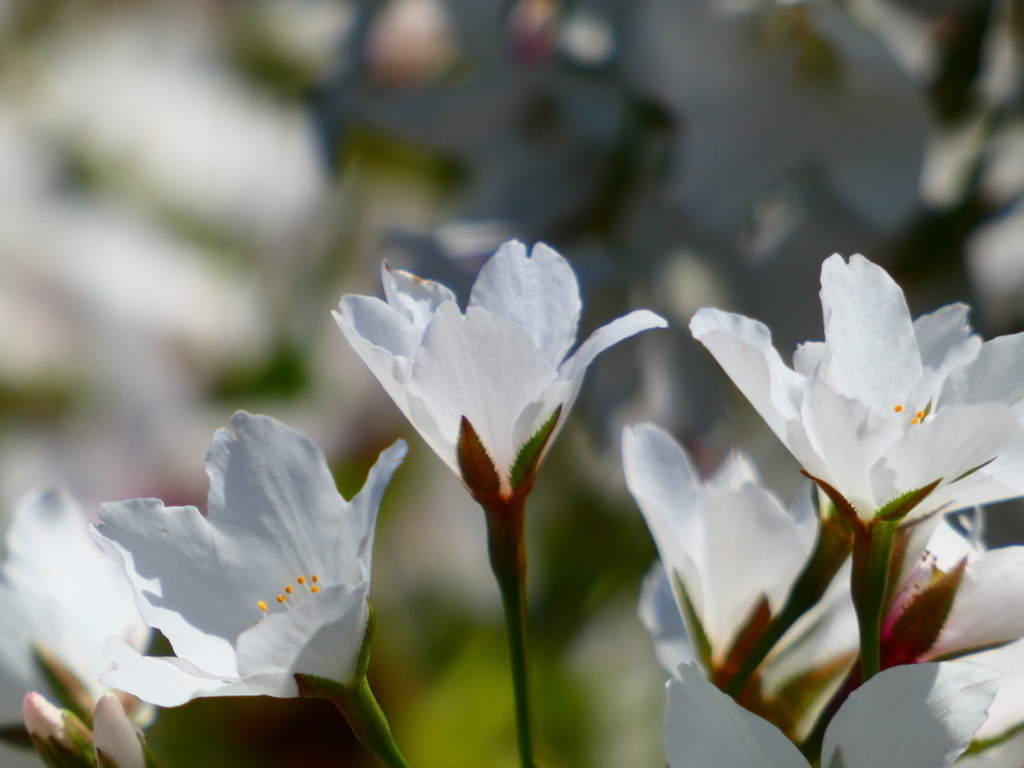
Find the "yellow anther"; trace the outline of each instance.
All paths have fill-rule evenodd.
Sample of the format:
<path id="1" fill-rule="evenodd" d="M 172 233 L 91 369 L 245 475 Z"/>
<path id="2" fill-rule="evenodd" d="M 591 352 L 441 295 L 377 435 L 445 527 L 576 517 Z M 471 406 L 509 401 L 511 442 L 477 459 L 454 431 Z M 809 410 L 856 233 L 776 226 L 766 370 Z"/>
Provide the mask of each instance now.
<path id="1" fill-rule="evenodd" d="M 267 605 L 264 601 L 260 600 L 257 604 L 261 611 L 266 612 L 268 609 Z"/>
<path id="2" fill-rule="evenodd" d="M 911 423 L 912 425 L 916 425 L 920 423 L 920 418 L 915 416 L 915 417 L 911 419 Z"/>
<path id="3" fill-rule="evenodd" d="M 897 413 L 901 413 L 903 410 L 903 406 L 901 405 L 895 405 L 893 410 Z"/>
<path id="4" fill-rule="evenodd" d="M 314 583 L 318 583 L 319 579 L 319 577 L 315 574 L 313 574 L 311 578 Z"/>
<path id="5" fill-rule="evenodd" d="M 923 420 L 925 416 L 925 412 L 923 411 L 918 411 L 915 416 L 916 420 L 919 421 Z"/>
<path id="6" fill-rule="evenodd" d="M 300 576 L 296 579 L 300 585 L 304 585 L 305 583 L 305 578 L 304 576 Z"/>
<path id="7" fill-rule="evenodd" d="M 278 603 L 284 603 L 286 599 L 284 595 L 278 595 L 276 599 Z"/>
<path id="8" fill-rule="evenodd" d="M 290 594 L 293 592 L 293 588 L 291 585 L 287 585 L 285 589 L 286 594 Z"/>
<path id="9" fill-rule="evenodd" d="M 311 587 L 311 592 L 315 594 L 316 593 L 320 590 L 319 586 L 315 585 Z"/>

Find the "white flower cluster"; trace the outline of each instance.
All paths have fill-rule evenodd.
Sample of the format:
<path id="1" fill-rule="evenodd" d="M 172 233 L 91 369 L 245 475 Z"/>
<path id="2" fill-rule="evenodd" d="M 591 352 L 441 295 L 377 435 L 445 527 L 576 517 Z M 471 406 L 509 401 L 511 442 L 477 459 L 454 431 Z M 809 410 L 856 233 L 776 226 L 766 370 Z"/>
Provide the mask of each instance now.
<path id="1" fill-rule="evenodd" d="M 940 768 L 984 758 L 986 766 L 1019 765 L 1024 708 L 1024 546 L 986 550 L 965 520 L 946 514 L 1024 493 L 1024 334 L 982 343 L 966 323 L 967 307 L 955 304 L 912 321 L 901 290 L 885 272 L 862 257 L 830 257 L 821 268 L 825 341 L 802 344 L 788 368 L 761 323 L 713 309 L 700 309 L 690 326 L 803 467 L 809 482 L 789 508 L 762 486 L 752 462 L 735 453 L 707 480 L 671 435 L 650 423 L 625 428 L 621 446 L 626 480 L 661 555 L 643 585 L 639 614 L 669 675 L 664 743 L 670 768 L 769 767 Z M 383 452 L 351 502 L 339 495 L 325 457 L 311 441 L 272 418 L 239 412 L 214 437 L 206 463 L 211 485 L 207 512 L 145 498 L 104 504 L 92 530 L 69 499 L 53 492 L 29 497 L 13 516 L 0 569 L 0 725 L 5 733 L 22 720 L 49 765 L 151 766 L 154 761 L 136 725 L 147 718 L 141 702 L 172 707 L 203 696 L 317 696 L 337 702 L 363 742 L 388 766 L 406 765 L 365 682 L 374 613 L 368 599 L 375 523 L 382 496 L 407 449 L 401 440 Z M 384 266 L 385 299 L 346 295 L 335 317 L 347 339 L 420 434 L 487 510 L 496 575 L 503 591 L 523 582 L 522 503 L 596 356 L 615 343 L 666 322 L 642 309 L 600 328 L 574 350 L 582 302 L 574 272 L 555 250 L 510 241 L 482 269 L 463 312 L 448 288 Z M 530 749 L 526 687 L 516 679 L 522 755 Z M 173 645 L 174 657 L 145 656 L 153 627 Z M 514 676 L 525 672 L 525 651 L 509 631 Z M 503 535 L 514 544 L 512 571 L 495 547 Z M 43 691 L 67 707 L 62 712 L 33 691 Z"/>

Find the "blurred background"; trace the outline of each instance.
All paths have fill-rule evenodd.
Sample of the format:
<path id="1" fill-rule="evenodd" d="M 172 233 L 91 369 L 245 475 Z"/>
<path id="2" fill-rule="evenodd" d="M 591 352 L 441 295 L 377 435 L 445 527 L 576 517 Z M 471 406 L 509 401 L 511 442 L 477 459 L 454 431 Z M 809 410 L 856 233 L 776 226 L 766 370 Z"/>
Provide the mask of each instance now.
<path id="1" fill-rule="evenodd" d="M 673 327 L 621 344 L 592 367 L 579 404 L 540 477 L 528 514 L 532 660 L 541 760 L 545 768 L 662 766 L 663 677 L 635 614 L 638 588 L 655 550 L 622 480 L 616 439 L 623 424 L 652 419 L 675 432 L 710 471 L 733 445 L 753 454 L 770 486 L 787 498 L 800 486 L 796 466 L 685 328 L 695 309 L 710 304 L 767 321 L 784 356 L 801 340 L 821 338 L 818 266 L 832 252 L 861 252 L 886 266 L 906 289 L 914 315 L 958 299 L 971 302 L 975 327 L 987 337 L 1024 329 L 1024 1 L 1003 0 L 0 0 L 0 519 L 31 486 L 64 485 L 93 514 L 101 501 L 142 496 L 205 508 L 204 456 L 213 432 L 239 408 L 270 414 L 311 437 L 326 453 L 345 496 L 355 493 L 379 450 L 403 436 L 412 448 L 386 497 L 376 545 L 373 596 L 379 618 L 370 677 L 411 763 L 421 768 L 516 766 L 511 695 L 498 592 L 488 570 L 483 517 L 457 480 L 423 444 L 347 345 L 328 314 L 343 292 L 378 294 L 381 259 L 449 284 L 464 299 L 482 261 L 506 238 L 548 242 L 574 262 L 585 300 L 582 334 L 631 308 L 648 307 L 669 318 Z M 339 714 L 323 701 L 210 699 L 162 712 L 148 734 L 165 766 L 371 766 Z M 1023 507 L 1011 502 L 987 514 L 990 544 L 1024 540 Z"/>

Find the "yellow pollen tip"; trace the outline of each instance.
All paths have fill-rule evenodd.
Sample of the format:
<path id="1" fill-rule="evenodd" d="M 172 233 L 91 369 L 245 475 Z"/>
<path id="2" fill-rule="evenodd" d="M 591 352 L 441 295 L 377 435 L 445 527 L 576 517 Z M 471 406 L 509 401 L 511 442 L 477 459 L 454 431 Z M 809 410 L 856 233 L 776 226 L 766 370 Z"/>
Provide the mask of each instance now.
<path id="1" fill-rule="evenodd" d="M 916 425 L 920 422 L 920 418 L 915 416 L 915 417 L 911 419 L 911 423 L 912 425 Z"/>
<path id="2" fill-rule="evenodd" d="M 300 585 L 304 585 L 305 583 L 305 576 L 301 576 L 297 578 L 297 580 Z"/>
<path id="3" fill-rule="evenodd" d="M 901 405 L 895 405 L 893 410 L 897 413 L 901 413 L 903 410 L 903 406 Z"/>
<path id="4" fill-rule="evenodd" d="M 311 587 L 311 592 L 315 594 L 316 593 L 320 590 L 319 586 L 315 585 Z"/>
<path id="5" fill-rule="evenodd" d="M 278 603 L 284 603 L 286 599 L 284 595 L 278 595 L 276 599 Z"/>
<path id="6" fill-rule="evenodd" d="M 918 411 L 915 416 L 915 418 L 919 421 L 924 419 L 925 415 L 926 414 L 922 411 Z"/>
<path id="7" fill-rule="evenodd" d="M 293 593 L 293 588 L 291 585 L 287 585 L 285 589 L 285 592 L 289 594 Z"/>
<path id="8" fill-rule="evenodd" d="M 264 601 L 260 600 L 257 604 L 261 611 L 266 612 L 268 609 L 267 605 Z"/>
<path id="9" fill-rule="evenodd" d="M 312 577 L 311 577 L 314 584 L 318 582 L 319 581 L 319 577 L 315 574 L 313 574 Z"/>

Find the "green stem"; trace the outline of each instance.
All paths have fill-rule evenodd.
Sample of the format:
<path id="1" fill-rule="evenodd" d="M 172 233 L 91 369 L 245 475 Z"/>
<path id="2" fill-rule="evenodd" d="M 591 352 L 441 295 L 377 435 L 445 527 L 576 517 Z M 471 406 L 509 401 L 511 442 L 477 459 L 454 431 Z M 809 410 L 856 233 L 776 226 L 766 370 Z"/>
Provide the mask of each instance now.
<path id="1" fill-rule="evenodd" d="M 865 683 L 880 671 L 881 655 L 881 627 L 889 594 L 889 584 L 895 540 L 899 525 L 897 521 L 873 520 L 855 527 L 853 554 L 852 595 L 859 623 L 861 658 L 861 684 Z"/>
<path id="2" fill-rule="evenodd" d="M 490 560 L 502 596 L 515 702 L 518 745 L 522 768 L 535 768 L 532 737 L 527 658 L 527 629 L 525 584 L 526 578 L 526 559 L 524 535 L 524 519 L 525 497 L 517 495 L 504 500 L 503 504 L 491 503 L 485 507 L 488 524 Z"/>
<path id="3" fill-rule="evenodd" d="M 795 584 L 783 609 L 774 617 L 748 654 L 743 659 L 736 671 L 723 688 L 724 692 L 735 697 L 741 692 L 760 665 L 789 628 L 821 599 L 835 575 L 851 551 L 853 540 L 852 531 L 848 523 L 837 516 L 822 520 L 822 525 L 814 552 Z"/>
<path id="4" fill-rule="evenodd" d="M 340 691 L 330 699 L 344 715 L 359 741 L 379 759 L 387 768 L 410 768 L 396 743 L 386 716 L 372 693 L 365 674 L 355 686 Z"/>

